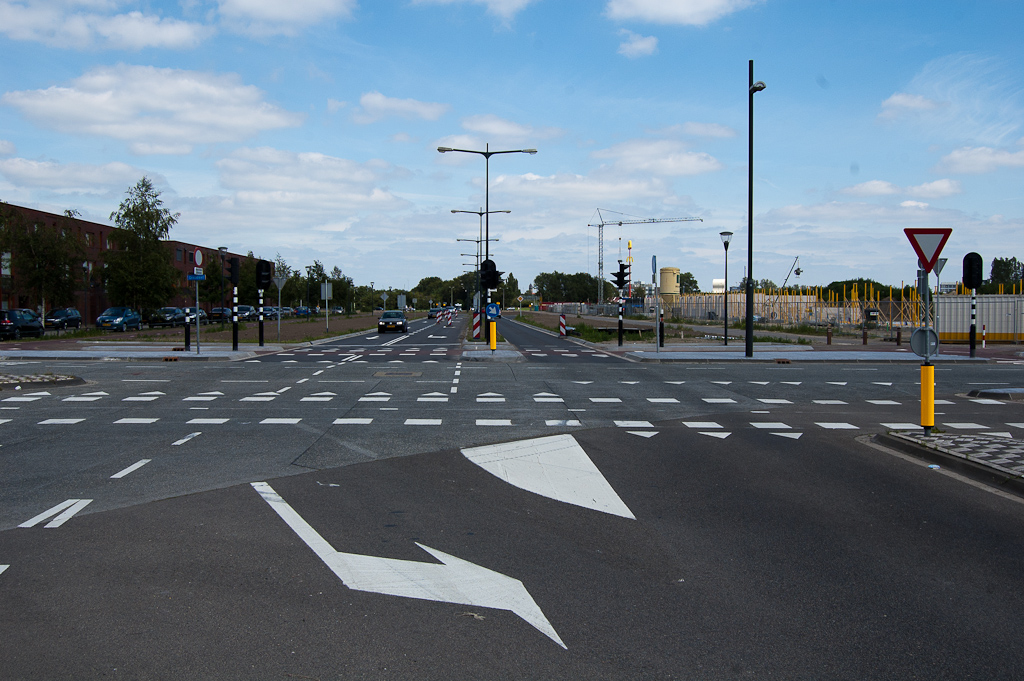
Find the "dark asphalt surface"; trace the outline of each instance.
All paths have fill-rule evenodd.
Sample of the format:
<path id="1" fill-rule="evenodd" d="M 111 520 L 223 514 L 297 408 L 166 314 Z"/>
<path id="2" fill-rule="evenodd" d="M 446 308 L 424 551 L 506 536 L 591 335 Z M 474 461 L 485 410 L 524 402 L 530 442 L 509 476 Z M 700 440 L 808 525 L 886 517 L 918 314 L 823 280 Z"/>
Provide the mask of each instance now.
<path id="1" fill-rule="evenodd" d="M 316 358 L 211 365 L 7 363 L 5 371 L 74 370 L 90 383 L 83 386 L 0 393 L 5 438 L 0 449 L 0 566 L 0 646 L 4 662 L 0 678 L 503 679 L 568 678 L 623 679 L 843 678 L 1015 679 L 1022 675 L 1022 504 L 856 440 L 917 417 L 916 366 L 650 366 L 618 361 L 602 370 L 583 357 L 513 364 L 431 361 L 420 354 L 397 363 Z M 265 480 L 339 552 L 436 564 L 416 542 L 520 580 L 566 645 L 564 649 L 509 611 L 349 590 L 252 489 Z M 637 520 L 580 508 L 513 487 L 466 460 L 458 447 L 571 432 Z M 1016 366 L 951 366 L 937 369 L 940 425 L 1023 432 L 1024 404 L 972 402 L 963 395 L 977 387 L 1022 384 Z M 16 526 L 68 498 L 94 501 L 58 528 Z M 151 461 L 120 480 L 109 476 L 144 457 Z M 82 418 L 75 424 L 40 425 L 49 418 Z M 188 423 L 194 418 L 227 419 L 218 425 Z M 366 425 L 334 424 L 338 418 L 370 420 Z M 150 423 L 115 423 L 124 418 L 158 419 Z M 439 425 L 409 425 L 408 419 L 426 419 Z"/>

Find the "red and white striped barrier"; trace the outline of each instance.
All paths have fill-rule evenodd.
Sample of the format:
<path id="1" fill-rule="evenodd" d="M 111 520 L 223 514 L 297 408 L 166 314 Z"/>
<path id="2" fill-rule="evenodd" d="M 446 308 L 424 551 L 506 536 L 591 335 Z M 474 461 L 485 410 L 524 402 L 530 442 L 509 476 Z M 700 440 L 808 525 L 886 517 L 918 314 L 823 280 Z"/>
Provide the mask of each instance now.
<path id="1" fill-rule="evenodd" d="M 566 331 L 565 314 L 559 316 L 559 330 L 560 336 L 565 337 L 566 335 Z"/>
<path id="2" fill-rule="evenodd" d="M 481 317 L 482 315 L 478 312 L 473 312 L 473 339 L 481 339 Z"/>
<path id="3" fill-rule="evenodd" d="M 449 308 L 447 312 L 447 322 L 446 326 L 450 327 L 452 324 L 452 320 L 453 312 L 451 308 Z"/>
<path id="4" fill-rule="evenodd" d="M 986 348 L 986 325 L 982 324 L 982 349 Z"/>

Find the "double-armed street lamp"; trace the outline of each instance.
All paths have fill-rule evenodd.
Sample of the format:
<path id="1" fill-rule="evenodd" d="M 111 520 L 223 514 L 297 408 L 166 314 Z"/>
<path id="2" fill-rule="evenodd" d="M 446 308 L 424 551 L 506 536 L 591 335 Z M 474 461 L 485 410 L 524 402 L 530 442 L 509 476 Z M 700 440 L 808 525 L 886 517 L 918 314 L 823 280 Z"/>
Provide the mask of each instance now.
<path id="1" fill-rule="evenodd" d="M 728 253 L 729 246 L 734 232 L 729 231 L 719 232 L 725 249 L 725 263 L 723 295 L 724 340 L 724 344 L 728 346 Z"/>
<path id="2" fill-rule="evenodd" d="M 753 152 L 754 94 L 766 88 L 765 82 L 760 81 L 754 82 L 754 61 L 749 59 L 749 84 L 748 88 L 749 102 L 749 132 L 748 155 L 748 260 L 746 282 L 745 339 L 745 357 L 753 357 L 753 321 L 754 289 L 752 269 L 753 249 Z"/>

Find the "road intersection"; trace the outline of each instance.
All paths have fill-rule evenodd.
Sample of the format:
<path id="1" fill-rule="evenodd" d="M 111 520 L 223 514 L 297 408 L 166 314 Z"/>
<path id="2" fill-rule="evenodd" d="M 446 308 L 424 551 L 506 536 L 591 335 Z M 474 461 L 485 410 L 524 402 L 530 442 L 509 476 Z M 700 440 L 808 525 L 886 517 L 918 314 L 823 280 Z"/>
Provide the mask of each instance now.
<path id="1" fill-rule="evenodd" d="M 643 365 L 549 336 L 518 345 L 524 362 L 474 362 L 461 359 L 460 327 L 417 323 L 408 335 L 351 337 L 231 363 L 62 362 L 12 363 L 6 371 L 77 373 L 87 384 L 0 392 L 0 566 L 3 648 L 12 678 L 92 677 L 117 672 L 129 677 L 332 678 L 731 678 L 741 676 L 896 678 L 1012 678 L 1022 672 L 1019 645 L 1022 504 L 865 444 L 870 435 L 912 427 L 918 416 L 917 367 L 896 365 Z M 939 428 L 1019 439 L 1024 429 L 1021 403 L 967 397 L 972 388 L 1020 384 L 1020 367 L 985 364 L 938 367 Z M 89 615 L 69 628 L 70 613 Z"/>

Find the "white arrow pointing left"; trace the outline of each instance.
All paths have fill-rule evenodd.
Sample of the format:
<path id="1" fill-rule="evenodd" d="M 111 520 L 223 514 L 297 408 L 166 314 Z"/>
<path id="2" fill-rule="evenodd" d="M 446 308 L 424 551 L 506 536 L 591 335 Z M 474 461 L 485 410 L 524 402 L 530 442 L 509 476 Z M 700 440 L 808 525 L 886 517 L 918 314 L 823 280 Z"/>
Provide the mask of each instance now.
<path id="1" fill-rule="evenodd" d="M 562 647 L 567 648 L 521 581 L 418 543 L 420 547 L 439 560 L 441 564 L 418 562 L 338 552 L 265 482 L 255 482 L 251 485 L 271 507 L 338 577 L 348 587 L 355 590 L 427 600 L 477 606 L 510 611 L 546 635 Z"/>

